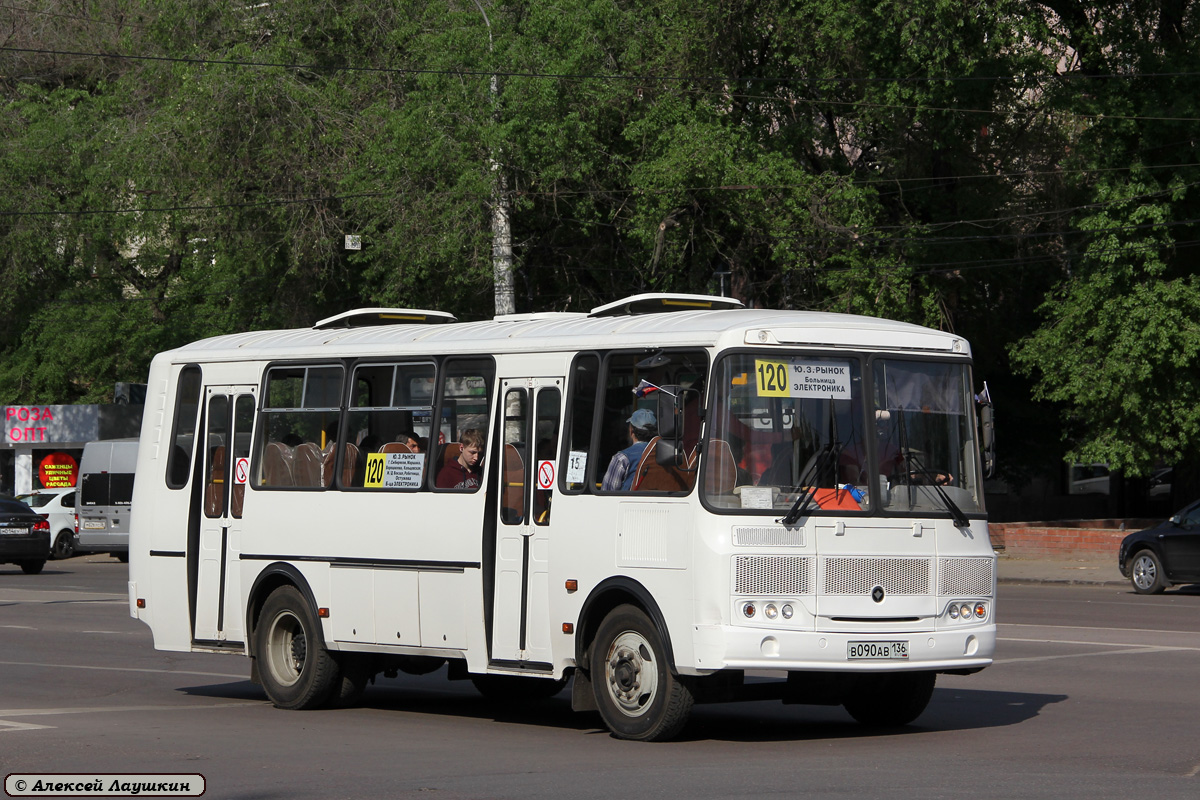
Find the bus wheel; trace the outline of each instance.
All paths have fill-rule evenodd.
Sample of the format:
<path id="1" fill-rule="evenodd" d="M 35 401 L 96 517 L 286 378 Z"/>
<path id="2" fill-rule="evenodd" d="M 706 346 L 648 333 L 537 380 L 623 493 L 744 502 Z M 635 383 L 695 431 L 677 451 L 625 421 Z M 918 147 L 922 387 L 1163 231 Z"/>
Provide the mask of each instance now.
<path id="1" fill-rule="evenodd" d="M 254 633 L 255 655 L 259 662 L 259 673 L 266 693 L 276 707 L 287 709 L 308 709 L 321 706 L 329 699 L 340 679 L 337 664 L 325 647 L 318 623 L 301 593 L 294 586 L 284 585 L 273 591 L 264 604 Z"/>
<path id="2" fill-rule="evenodd" d="M 884 727 L 894 727 L 906 725 L 914 721 L 926 708 L 931 698 L 936 679 L 936 672 L 899 672 L 860 676 L 843 705 L 853 718 L 864 725 Z"/>
<path id="3" fill-rule="evenodd" d="M 643 611 L 631 605 L 622 605 L 611 611 L 601 624 L 591 648 L 591 678 L 599 711 L 607 727 L 619 738 L 649 741 L 670 739 L 684 727 L 693 704 L 692 693 L 672 672 L 665 659 L 665 649 L 654 625 Z"/>
<path id="4" fill-rule="evenodd" d="M 500 704 L 513 704 L 542 701 L 555 696 L 566 686 L 567 678 L 556 679 L 513 675 L 486 675 L 472 674 L 469 679 L 481 694 L 490 701 Z"/>
<path id="5" fill-rule="evenodd" d="M 375 673 L 369 656 L 357 654 L 342 654 L 336 658 L 339 676 L 335 681 L 328 704 L 335 708 L 342 708 L 354 705 L 359 701 L 367 685 L 373 678 Z"/>
<path id="6" fill-rule="evenodd" d="M 32 575 L 41 573 L 46 562 L 45 558 L 38 560 L 27 560 L 19 562 L 21 568 L 23 573 Z"/>

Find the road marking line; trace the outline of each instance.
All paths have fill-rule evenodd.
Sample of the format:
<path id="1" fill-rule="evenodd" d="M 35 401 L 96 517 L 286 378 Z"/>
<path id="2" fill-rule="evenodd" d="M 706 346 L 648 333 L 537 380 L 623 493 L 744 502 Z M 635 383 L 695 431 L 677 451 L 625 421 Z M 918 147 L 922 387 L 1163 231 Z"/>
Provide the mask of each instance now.
<path id="1" fill-rule="evenodd" d="M 1180 645 L 1158 645 L 1120 642 L 1102 642 L 1079 640 L 1047 639 L 1037 639 L 1002 637 L 996 641 L 1031 643 L 1083 645 L 1102 647 L 1147 648 L 1159 648 L 1177 650 L 1200 651 L 1200 647 L 1192 647 Z"/>
<path id="2" fill-rule="evenodd" d="M 1052 629 L 1077 630 L 1086 631 L 1123 632 L 1150 633 L 1157 633 L 1179 635 L 1195 635 L 1196 631 L 1134 628 L 1114 628 L 1095 626 L 1079 626 L 999 622 L 998 627 Z"/>
<path id="3" fill-rule="evenodd" d="M 0 709 L 0 718 L 15 717 L 46 716 L 119 712 L 147 712 L 204 709 L 229 708 L 264 705 L 269 701 L 249 701 L 227 702 L 199 705 L 173 706 L 158 705 L 150 706 L 123 706 L 81 707 L 10 709 Z"/>
<path id="4" fill-rule="evenodd" d="M 31 723 L 27 723 L 13 722 L 5 720 L 0 720 L 0 733 L 12 731 L 21 731 L 45 729 L 51 729 L 56 726 L 39 725 Z"/>
<path id="5" fill-rule="evenodd" d="M 34 626 L 13 625 L 0 625 L 0 628 L 11 629 L 37 630 Z"/>
<path id="6" fill-rule="evenodd" d="M 0 661 L 0 665 L 13 666 L 24 666 L 46 668 L 79 669 L 101 671 L 109 671 L 143 673 L 155 673 L 227 678 L 243 680 L 248 680 L 248 676 L 244 674 L 233 674 L 178 670 L 121 667 L 107 667 L 90 665 L 56 664 L 25 662 Z"/>
<path id="7" fill-rule="evenodd" d="M 1193 650 L 1197 648 L 1159 647 L 1135 647 L 1130 649 L 1117 650 L 1089 653 L 1066 654 L 1051 656 L 1015 658 L 1009 659 L 997 659 L 992 663 L 996 665 L 1029 662 L 1049 661 L 1074 658 L 1081 658 L 1127 654 L 1138 654 Z"/>

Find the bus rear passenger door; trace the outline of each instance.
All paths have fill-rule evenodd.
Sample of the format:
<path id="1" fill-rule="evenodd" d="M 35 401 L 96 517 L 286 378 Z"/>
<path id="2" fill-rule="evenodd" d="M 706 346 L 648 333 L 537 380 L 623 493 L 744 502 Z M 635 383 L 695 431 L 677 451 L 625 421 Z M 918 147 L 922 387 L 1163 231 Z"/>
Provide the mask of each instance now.
<path id="1" fill-rule="evenodd" d="M 206 387 L 204 458 L 198 541 L 189 544 L 188 558 L 197 565 L 196 596 L 193 603 L 195 618 L 193 639 L 198 642 L 236 644 L 244 641 L 244 621 L 239 610 L 240 581 L 241 519 L 248 477 L 251 436 L 258 388 L 254 386 Z"/>
<path id="2" fill-rule="evenodd" d="M 499 489 L 492 619 L 491 661 L 494 666 L 538 670 L 551 670 L 549 599 L 549 549 L 552 532 L 551 511 L 560 428 L 563 380 L 552 378 L 504 379 L 501 386 L 502 438 L 499 449 Z"/>

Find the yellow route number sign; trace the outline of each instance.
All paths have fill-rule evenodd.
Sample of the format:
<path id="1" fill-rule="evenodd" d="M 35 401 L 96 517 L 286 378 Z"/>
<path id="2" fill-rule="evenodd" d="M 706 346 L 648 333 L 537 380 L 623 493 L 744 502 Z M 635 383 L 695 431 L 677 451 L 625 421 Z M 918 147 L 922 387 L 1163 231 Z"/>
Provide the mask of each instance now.
<path id="1" fill-rule="evenodd" d="M 780 361 L 756 360 L 755 370 L 758 396 L 773 397 L 790 397 L 789 374 L 790 370 L 788 362 Z"/>

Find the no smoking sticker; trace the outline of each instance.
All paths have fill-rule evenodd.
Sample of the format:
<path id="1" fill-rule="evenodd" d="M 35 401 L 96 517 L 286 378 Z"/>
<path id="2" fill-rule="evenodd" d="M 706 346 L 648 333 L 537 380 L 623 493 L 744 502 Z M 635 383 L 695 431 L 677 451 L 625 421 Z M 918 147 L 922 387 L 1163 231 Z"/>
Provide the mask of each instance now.
<path id="1" fill-rule="evenodd" d="M 537 479 L 537 488 L 540 490 L 549 490 L 553 488 L 555 475 L 554 461 L 547 460 L 538 462 Z"/>
<path id="2" fill-rule="evenodd" d="M 235 460 L 234 475 L 234 482 L 238 485 L 243 485 L 247 483 L 249 471 L 249 457 L 240 457 Z"/>

